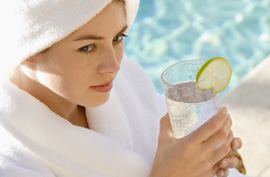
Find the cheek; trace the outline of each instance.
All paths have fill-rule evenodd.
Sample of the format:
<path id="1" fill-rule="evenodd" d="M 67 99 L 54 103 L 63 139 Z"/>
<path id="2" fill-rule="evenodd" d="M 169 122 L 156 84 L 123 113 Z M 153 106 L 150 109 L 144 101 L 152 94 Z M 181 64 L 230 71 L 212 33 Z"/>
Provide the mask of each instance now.
<path id="1" fill-rule="evenodd" d="M 116 49 L 116 55 L 117 59 L 119 62 L 120 64 L 123 58 L 124 52 L 124 42 L 120 44 Z"/>
<path id="2" fill-rule="evenodd" d="M 74 73 L 73 71 L 59 74 L 58 75 L 46 74 L 45 78 L 43 82 L 45 83 L 48 88 L 58 95 L 68 100 L 77 104 L 83 105 L 87 105 L 91 104 L 92 101 L 97 102 L 104 100 L 104 95 L 106 98 L 105 93 L 103 96 L 99 94 L 97 94 L 90 89 L 90 86 L 94 84 L 99 83 L 96 79 L 96 75 L 88 70 L 88 73 L 85 69 L 81 68 L 79 69 L 77 68 Z"/>
<path id="3" fill-rule="evenodd" d="M 71 84 L 68 83 L 70 82 L 61 76 L 53 74 L 47 73 L 40 73 L 38 76 L 38 78 L 39 82 L 43 84 L 46 87 L 58 95 L 59 95 L 63 97 L 67 97 L 71 96 L 70 94 L 72 91 Z"/>

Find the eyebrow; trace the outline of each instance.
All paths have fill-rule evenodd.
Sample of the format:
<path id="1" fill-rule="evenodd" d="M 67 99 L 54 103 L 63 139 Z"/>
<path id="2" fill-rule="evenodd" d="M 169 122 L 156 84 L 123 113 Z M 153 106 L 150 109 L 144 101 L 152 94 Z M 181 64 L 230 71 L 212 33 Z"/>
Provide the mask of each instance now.
<path id="1" fill-rule="evenodd" d="M 74 40 L 74 41 L 85 40 L 102 40 L 105 38 L 101 36 L 89 35 L 85 35 L 87 36 L 79 37 L 79 38 Z M 123 32 L 129 27 L 126 25 L 120 30 L 120 32 L 116 34 L 118 34 Z"/>

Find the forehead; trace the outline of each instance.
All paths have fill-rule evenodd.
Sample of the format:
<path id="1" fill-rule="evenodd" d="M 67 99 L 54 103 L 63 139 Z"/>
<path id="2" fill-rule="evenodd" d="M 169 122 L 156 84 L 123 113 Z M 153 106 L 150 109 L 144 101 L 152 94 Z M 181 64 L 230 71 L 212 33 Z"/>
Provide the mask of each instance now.
<path id="1" fill-rule="evenodd" d="M 107 35 L 114 35 L 120 31 L 123 27 L 127 25 L 125 9 L 125 4 L 121 1 L 111 1 L 113 2 L 109 4 L 99 13 L 84 25 L 67 37 L 67 38 L 72 39 L 78 38 L 79 37 L 83 35 L 92 35 L 103 36 L 106 38 Z"/>

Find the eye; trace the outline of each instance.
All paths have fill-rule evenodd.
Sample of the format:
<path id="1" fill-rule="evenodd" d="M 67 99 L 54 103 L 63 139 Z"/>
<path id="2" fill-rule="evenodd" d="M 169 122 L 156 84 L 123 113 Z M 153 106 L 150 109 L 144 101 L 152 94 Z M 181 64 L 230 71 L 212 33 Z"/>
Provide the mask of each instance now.
<path id="1" fill-rule="evenodd" d="M 126 37 L 128 36 L 126 35 L 122 33 L 122 34 L 117 35 L 113 40 L 115 42 L 121 42 L 125 36 Z"/>
<path id="2" fill-rule="evenodd" d="M 95 45 L 93 44 L 91 44 L 80 48 L 79 51 L 82 52 L 91 52 L 95 47 Z"/>

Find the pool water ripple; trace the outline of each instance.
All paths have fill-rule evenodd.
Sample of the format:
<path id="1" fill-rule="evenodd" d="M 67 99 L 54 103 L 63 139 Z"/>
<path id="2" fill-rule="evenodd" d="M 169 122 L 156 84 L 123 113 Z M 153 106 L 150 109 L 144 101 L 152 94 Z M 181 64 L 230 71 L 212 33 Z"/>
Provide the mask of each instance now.
<path id="1" fill-rule="evenodd" d="M 270 0 L 228 0 L 224 1 L 214 0 L 207 0 L 203 1 L 199 0 L 177 0 L 179 1 L 171 0 L 166 1 L 162 0 L 142 0 L 140 6 L 139 13 L 131 30 L 125 44 L 125 53 L 144 67 L 152 79 L 158 92 L 162 93 L 162 89 L 160 76 L 163 70 L 170 65 L 183 60 L 194 59 L 198 58 L 207 60 L 213 57 L 220 56 L 228 59 L 232 66 L 233 74 L 231 82 L 226 90 L 222 94 L 236 86 L 240 79 L 265 58 L 270 54 Z"/>

